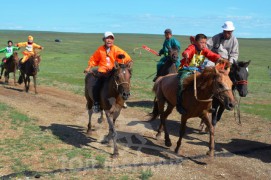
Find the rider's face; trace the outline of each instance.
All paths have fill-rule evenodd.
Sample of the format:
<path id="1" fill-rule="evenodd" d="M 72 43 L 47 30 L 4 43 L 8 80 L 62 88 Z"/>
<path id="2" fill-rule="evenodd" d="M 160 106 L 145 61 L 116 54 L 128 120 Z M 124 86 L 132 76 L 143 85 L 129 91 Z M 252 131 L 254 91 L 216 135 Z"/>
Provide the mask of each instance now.
<path id="1" fill-rule="evenodd" d="M 207 40 L 208 39 L 198 39 L 200 40 L 196 41 L 196 44 L 199 50 L 201 50 L 205 48 L 206 48 Z"/>
<path id="2" fill-rule="evenodd" d="M 170 39 L 172 36 L 172 34 L 170 33 L 165 33 L 165 37 L 166 39 Z"/>
<path id="3" fill-rule="evenodd" d="M 107 36 L 109 37 L 104 38 L 105 46 L 107 47 L 111 47 L 114 43 L 114 37 L 112 36 Z"/>

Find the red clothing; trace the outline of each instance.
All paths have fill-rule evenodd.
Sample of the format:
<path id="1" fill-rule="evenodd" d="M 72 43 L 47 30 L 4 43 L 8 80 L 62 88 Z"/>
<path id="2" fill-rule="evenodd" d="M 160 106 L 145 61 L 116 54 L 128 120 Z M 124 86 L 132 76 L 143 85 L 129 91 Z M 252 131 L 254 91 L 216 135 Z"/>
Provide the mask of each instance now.
<path id="1" fill-rule="evenodd" d="M 103 45 L 98 48 L 90 58 L 88 63 L 88 67 L 100 66 L 98 67 L 98 71 L 104 73 L 109 71 L 112 70 L 115 64 L 115 60 L 116 61 L 120 64 L 126 64 L 132 61 L 130 56 L 123 50 L 117 46 L 115 45 L 114 45 L 111 47 L 109 52 L 107 52 L 105 46 Z M 121 54 L 125 55 L 125 58 L 123 59 L 116 58 Z"/>
<path id="2" fill-rule="evenodd" d="M 192 44 L 188 46 L 182 54 L 183 58 L 186 53 L 187 55 L 188 53 L 189 57 L 188 59 L 184 58 L 181 61 L 180 69 L 181 68 L 185 66 L 194 66 L 199 67 L 204 61 L 205 57 L 209 59 L 210 61 L 215 62 L 221 57 L 220 55 L 213 52 L 207 48 L 202 49 L 204 50 L 198 51 L 196 49 L 196 45 L 194 44 Z"/>

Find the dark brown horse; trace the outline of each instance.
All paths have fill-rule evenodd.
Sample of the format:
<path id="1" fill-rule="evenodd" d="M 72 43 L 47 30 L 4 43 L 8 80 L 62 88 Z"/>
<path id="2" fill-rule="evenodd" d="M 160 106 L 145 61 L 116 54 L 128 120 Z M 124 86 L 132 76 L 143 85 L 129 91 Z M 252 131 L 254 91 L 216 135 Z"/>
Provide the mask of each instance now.
<path id="1" fill-rule="evenodd" d="M 7 57 L 6 63 L 4 63 L 2 68 L 1 69 L 1 74 L 0 79 L 1 79 L 3 72 L 5 69 L 4 75 L 5 79 L 5 83 L 8 83 L 9 79 L 9 73 L 13 73 L 14 81 L 14 85 L 16 85 L 16 73 L 18 62 L 19 59 L 18 54 L 17 52 L 13 52 L 13 53 L 8 59 Z"/>
<path id="2" fill-rule="evenodd" d="M 104 83 L 100 95 L 100 103 L 101 107 L 104 111 L 109 125 L 109 132 L 105 141 L 113 140 L 114 148 L 113 157 L 117 157 L 119 155 L 116 141 L 117 139 L 117 132 L 115 128 L 115 122 L 119 115 L 124 104 L 124 101 L 128 99 L 130 95 L 130 88 L 131 68 L 131 64 L 126 65 L 115 63 L 115 67 L 107 79 Z M 92 130 L 91 119 L 93 112 L 92 108 L 93 104 L 93 87 L 95 83 L 96 79 L 94 75 L 89 73 L 85 78 L 85 97 L 87 101 L 86 105 L 88 110 L 89 118 L 87 133 L 91 136 Z"/>
<path id="3" fill-rule="evenodd" d="M 214 68 L 206 68 L 201 74 L 197 73 L 196 76 L 196 87 L 193 74 L 184 80 L 183 100 L 182 104 L 187 113 L 181 117 L 180 135 L 175 152 L 179 154 L 182 139 L 185 133 L 186 123 L 189 118 L 195 117 L 199 117 L 204 120 L 204 122 L 209 129 L 210 135 L 210 142 L 208 154 L 211 156 L 214 156 L 214 131 L 209 114 L 212 104 L 211 98 L 215 96 L 222 102 L 227 109 L 231 110 L 235 104 L 235 100 L 231 90 L 232 82 L 227 74 L 230 72 L 223 70 L 218 70 Z M 160 115 L 161 122 L 158 130 L 157 137 L 160 136 L 162 131 L 165 130 L 165 146 L 172 146 L 166 126 L 166 120 L 168 116 L 176 105 L 177 98 L 177 94 L 178 80 L 177 74 L 171 74 L 166 76 L 159 78 L 154 85 L 153 90 L 157 98 L 155 103 L 157 103 L 153 116 L 156 117 Z M 164 111 L 165 102 L 168 104 L 167 109 Z M 197 96 L 193 94 L 199 94 Z M 206 102 L 203 100 L 207 100 Z"/>
<path id="4" fill-rule="evenodd" d="M 168 59 L 165 62 L 165 63 L 160 69 L 157 74 L 157 77 L 162 76 L 164 76 L 171 73 L 175 73 L 177 72 L 176 63 L 179 57 L 179 51 L 177 47 L 175 47 L 169 48 L 168 46 L 169 53 L 168 51 L 168 55 L 169 54 L 166 58 Z"/>
<path id="5" fill-rule="evenodd" d="M 27 92 L 29 91 L 30 83 L 30 76 L 32 76 L 33 77 L 35 93 L 35 94 L 39 93 L 37 91 L 37 84 L 36 80 L 38 71 L 39 69 L 39 65 L 41 61 L 41 56 L 39 54 L 35 53 L 34 56 L 32 56 L 21 66 L 20 71 L 21 74 L 19 78 L 18 82 L 20 85 L 23 81 L 25 85 L 25 91 Z"/>

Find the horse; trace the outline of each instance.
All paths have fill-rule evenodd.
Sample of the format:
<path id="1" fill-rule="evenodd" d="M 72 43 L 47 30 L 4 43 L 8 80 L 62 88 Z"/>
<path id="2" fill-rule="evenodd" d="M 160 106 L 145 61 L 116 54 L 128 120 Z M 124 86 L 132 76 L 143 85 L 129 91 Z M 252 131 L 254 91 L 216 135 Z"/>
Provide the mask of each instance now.
<path id="1" fill-rule="evenodd" d="M 37 91 L 37 86 L 36 82 L 37 74 L 39 69 L 39 65 L 41 61 L 41 56 L 38 54 L 36 53 L 28 59 L 25 63 L 21 65 L 20 72 L 21 74 L 19 78 L 18 82 L 20 85 L 23 81 L 25 85 L 25 91 L 27 92 L 29 91 L 30 83 L 30 76 L 32 76 L 33 77 L 35 93 L 35 94 L 39 93 Z"/>
<path id="2" fill-rule="evenodd" d="M 171 73 L 175 73 L 177 72 L 176 63 L 177 59 L 178 61 L 179 56 L 179 52 L 178 48 L 174 46 L 175 47 L 170 48 L 169 46 L 168 48 L 169 52 L 167 53 L 169 54 L 166 58 L 168 59 L 165 62 L 165 63 L 159 70 L 157 74 L 157 77 L 162 76 L 164 76 Z"/>
<path id="3" fill-rule="evenodd" d="M 248 78 L 248 69 L 247 69 L 251 61 L 250 60 L 246 62 L 244 61 L 240 61 L 236 62 L 234 61 L 230 69 L 229 77 L 233 83 L 232 89 L 234 93 L 237 90 L 240 97 L 246 97 L 246 96 L 248 92 L 247 86 L 248 82 L 247 80 Z M 213 97 L 212 108 L 213 106 L 212 119 L 212 125 L 215 126 L 216 126 L 217 122 L 220 120 L 225 108 L 221 102 L 215 97 Z M 204 127 L 203 121 L 200 125 L 200 128 L 202 132 Z"/>
<path id="4" fill-rule="evenodd" d="M 176 62 L 178 60 L 179 56 L 179 51 L 177 47 L 175 47 L 169 48 L 168 46 L 169 54 L 166 58 L 168 59 L 165 62 L 165 63 L 159 70 L 157 74 L 157 75 L 156 79 L 157 78 L 161 76 L 163 76 L 174 73 L 177 73 Z M 150 112 L 149 115 L 151 115 L 155 112 Z M 149 121 L 155 120 L 153 118 L 149 118 L 151 119 Z M 154 100 L 154 102 L 156 98 L 155 96 Z"/>
<path id="5" fill-rule="evenodd" d="M 202 73 L 197 73 L 188 77 L 184 79 L 183 90 L 182 97 L 183 95 L 183 102 L 182 102 L 184 109 L 186 109 L 187 113 L 181 116 L 181 124 L 179 134 L 179 139 L 177 145 L 175 149 L 175 153 L 179 154 L 182 139 L 185 133 L 186 123 L 189 118 L 195 117 L 199 117 L 202 119 L 209 129 L 210 136 L 209 149 L 210 150 L 206 153 L 210 156 L 214 156 L 214 128 L 212 125 L 209 115 L 211 108 L 212 102 L 211 97 L 216 96 L 221 102 L 227 110 L 232 110 L 235 104 L 235 99 L 231 90 L 232 82 L 228 75 L 230 71 L 222 70 L 218 70 L 214 67 L 206 67 Z M 168 116 L 176 105 L 177 101 L 177 97 L 178 79 L 177 74 L 171 74 L 160 78 L 154 83 L 153 90 L 157 98 L 155 104 L 158 104 L 154 108 L 153 118 L 160 116 L 160 125 L 156 136 L 157 138 L 161 136 L 161 133 L 164 129 L 165 135 L 165 145 L 169 147 L 172 145 L 169 136 L 166 126 L 166 120 Z M 168 106 L 166 110 L 164 110 L 164 106 L 167 101 Z M 196 94 L 199 94 L 198 98 Z"/>
<path id="6" fill-rule="evenodd" d="M 18 54 L 17 52 L 13 52 L 13 54 L 8 58 L 7 59 L 5 64 L 4 62 L 2 69 L 1 67 L 1 71 L 0 80 L 1 78 L 4 70 L 5 70 L 4 74 L 5 78 L 5 83 L 8 84 L 9 78 L 9 73 L 13 72 L 14 81 L 14 85 L 16 85 L 16 73 L 18 62 L 18 58 L 19 60 Z"/>
<path id="7" fill-rule="evenodd" d="M 118 148 L 116 143 L 117 137 L 117 132 L 115 128 L 115 122 L 119 115 L 123 107 L 125 100 L 129 99 L 130 93 L 130 89 L 131 67 L 132 63 L 126 64 L 128 65 L 123 64 L 119 64 L 115 61 L 115 66 L 105 82 L 104 83 L 100 95 L 100 103 L 101 107 L 104 111 L 109 125 L 109 132 L 105 141 L 113 140 L 113 144 L 114 148 L 112 156 L 114 158 L 119 155 Z M 95 74 L 88 73 L 85 78 L 85 97 L 87 101 L 86 106 L 88 110 L 89 120 L 87 132 L 88 136 L 92 134 L 91 123 L 91 119 L 93 112 L 92 108 L 93 104 L 93 95 L 92 91 L 96 80 Z"/>

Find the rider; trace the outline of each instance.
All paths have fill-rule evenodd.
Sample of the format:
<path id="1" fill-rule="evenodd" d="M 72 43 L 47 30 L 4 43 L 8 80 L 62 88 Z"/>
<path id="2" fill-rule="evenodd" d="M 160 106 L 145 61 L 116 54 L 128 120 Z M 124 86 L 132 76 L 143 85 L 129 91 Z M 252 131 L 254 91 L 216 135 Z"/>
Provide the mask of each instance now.
<path id="1" fill-rule="evenodd" d="M 88 66 L 85 70 L 84 72 L 88 73 L 92 73 L 92 72 L 91 68 L 95 66 L 99 66 L 98 69 L 97 80 L 93 88 L 93 97 L 94 101 L 93 110 L 94 113 L 98 113 L 100 110 L 100 90 L 103 84 L 103 83 L 108 76 L 110 72 L 113 68 L 115 64 L 115 60 L 116 61 L 121 64 L 126 64 L 132 61 L 131 57 L 123 50 L 114 44 L 114 40 L 115 38 L 112 32 L 105 32 L 103 37 L 104 45 L 100 46 L 93 54 L 90 58 L 88 62 Z"/>
<path id="2" fill-rule="evenodd" d="M 170 48 L 177 47 L 179 52 L 181 48 L 180 42 L 176 39 L 174 38 L 172 34 L 172 30 L 170 29 L 166 29 L 164 32 L 165 39 L 163 45 L 162 49 L 159 52 L 159 56 L 164 55 L 157 64 L 157 70 L 155 78 L 153 80 L 154 83 L 158 76 L 158 73 L 161 68 L 165 63 L 169 54 L 168 53 L 168 47 Z M 178 57 L 178 59 L 175 64 L 177 69 L 180 65 L 180 60 Z"/>
<path id="3" fill-rule="evenodd" d="M 17 44 L 16 46 L 19 47 L 26 47 L 24 51 L 23 52 L 24 57 L 19 61 L 19 65 L 18 68 L 20 69 L 22 64 L 26 62 L 29 58 L 35 54 L 35 49 L 42 49 L 40 50 L 44 49 L 43 47 L 33 42 L 33 36 L 29 35 L 28 37 L 28 41 L 26 42 L 22 42 Z"/>
<path id="4" fill-rule="evenodd" d="M 181 64 L 178 73 L 179 82 L 177 94 L 177 103 L 176 107 L 178 112 L 182 114 L 186 114 L 186 112 L 181 103 L 182 101 L 183 80 L 184 79 L 193 73 L 194 70 L 200 71 L 201 66 L 204 61 L 205 57 L 206 57 L 213 62 L 215 62 L 222 58 L 221 57 L 221 56 L 213 52 L 207 48 L 206 47 L 206 43 L 207 39 L 206 35 L 202 34 L 197 34 L 195 38 L 195 42 L 194 43 L 189 45 L 182 54 L 183 58 L 181 61 Z"/>
<path id="5" fill-rule="evenodd" d="M 207 40 L 207 47 L 214 52 L 221 55 L 224 58 L 229 60 L 231 64 L 235 61 L 239 60 L 238 59 L 239 53 L 239 44 L 237 39 L 233 34 L 233 30 L 234 32 L 235 28 L 232 21 L 226 21 L 222 27 L 223 31 L 222 33 L 217 34 L 211 38 Z"/>
<path id="6" fill-rule="evenodd" d="M 4 58 L 2 60 L 1 66 L 2 68 L 5 62 L 6 64 L 7 59 L 14 53 L 12 52 L 18 50 L 21 48 L 14 46 L 13 47 L 13 42 L 10 40 L 7 42 L 8 46 L 0 50 L 0 53 L 4 53 L 2 52 L 6 53 Z"/>

